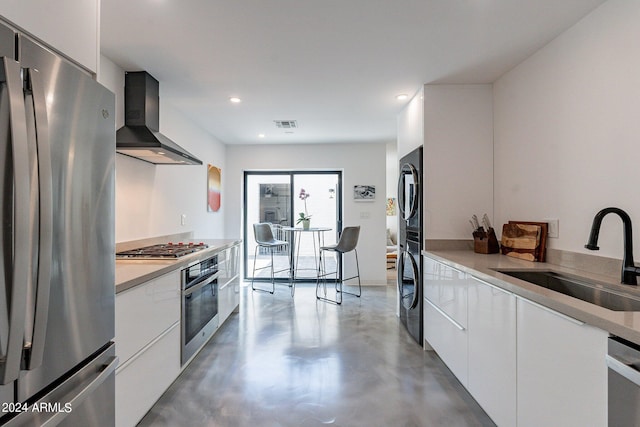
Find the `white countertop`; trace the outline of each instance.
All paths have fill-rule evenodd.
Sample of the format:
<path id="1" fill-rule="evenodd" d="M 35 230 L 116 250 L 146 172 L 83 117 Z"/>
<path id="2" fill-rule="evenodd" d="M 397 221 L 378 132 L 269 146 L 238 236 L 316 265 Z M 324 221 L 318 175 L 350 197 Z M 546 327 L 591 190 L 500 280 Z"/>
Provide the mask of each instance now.
<path id="1" fill-rule="evenodd" d="M 185 241 L 185 243 L 193 242 L 194 243 L 202 242 L 208 245 L 208 248 L 176 259 L 160 260 L 130 259 L 116 259 L 115 274 L 115 281 L 116 293 L 124 291 L 145 282 L 175 270 L 206 258 L 220 251 L 240 243 L 242 241 L 235 239 L 194 239 Z"/>
<path id="2" fill-rule="evenodd" d="M 497 254 L 478 254 L 468 251 L 422 251 L 424 255 L 470 274 L 477 278 L 576 319 L 638 344 L 640 344 L 640 312 L 631 312 L 613 311 L 506 275 L 498 272 L 493 269 L 534 269 L 548 271 L 554 271 L 584 277 L 597 282 L 604 288 L 632 295 L 640 299 L 640 288 L 626 285 L 622 285 L 609 277 L 589 273 L 548 263 L 531 262 Z"/>

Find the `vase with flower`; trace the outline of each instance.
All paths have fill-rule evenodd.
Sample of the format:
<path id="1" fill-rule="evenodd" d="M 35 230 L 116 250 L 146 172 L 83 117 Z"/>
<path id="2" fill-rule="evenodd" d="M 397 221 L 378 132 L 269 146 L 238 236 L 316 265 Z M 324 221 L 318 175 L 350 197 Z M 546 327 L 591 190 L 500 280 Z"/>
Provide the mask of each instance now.
<path id="1" fill-rule="evenodd" d="M 310 194 L 306 192 L 304 188 L 301 188 L 299 195 L 299 197 L 304 203 L 304 212 L 300 212 L 296 224 L 302 224 L 302 228 L 305 230 L 308 230 L 310 226 L 310 221 L 311 215 L 308 214 L 306 200 L 310 195 Z"/>

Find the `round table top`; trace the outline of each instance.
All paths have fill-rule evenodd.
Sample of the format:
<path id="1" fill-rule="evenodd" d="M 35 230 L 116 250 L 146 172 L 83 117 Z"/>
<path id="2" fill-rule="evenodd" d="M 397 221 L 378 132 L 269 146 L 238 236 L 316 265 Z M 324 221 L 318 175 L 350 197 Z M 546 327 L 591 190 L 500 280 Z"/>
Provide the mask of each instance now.
<path id="1" fill-rule="evenodd" d="M 331 228 L 327 227 L 311 227 L 307 229 L 303 229 L 302 227 L 282 227 L 282 230 L 286 231 L 305 232 L 321 232 L 333 230 Z"/>

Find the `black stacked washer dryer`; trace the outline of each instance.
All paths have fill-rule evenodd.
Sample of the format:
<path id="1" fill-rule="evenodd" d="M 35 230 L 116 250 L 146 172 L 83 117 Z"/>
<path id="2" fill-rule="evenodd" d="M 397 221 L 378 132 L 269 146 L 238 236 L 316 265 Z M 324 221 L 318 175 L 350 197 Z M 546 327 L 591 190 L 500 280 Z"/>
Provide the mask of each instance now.
<path id="1" fill-rule="evenodd" d="M 422 206 L 423 200 L 422 172 L 423 158 L 423 147 L 421 146 L 400 159 L 398 190 L 399 224 L 398 230 L 399 254 L 397 268 L 398 275 L 399 305 L 400 319 L 416 342 L 422 346 L 423 338 L 423 313 L 422 276 L 423 220 Z"/>

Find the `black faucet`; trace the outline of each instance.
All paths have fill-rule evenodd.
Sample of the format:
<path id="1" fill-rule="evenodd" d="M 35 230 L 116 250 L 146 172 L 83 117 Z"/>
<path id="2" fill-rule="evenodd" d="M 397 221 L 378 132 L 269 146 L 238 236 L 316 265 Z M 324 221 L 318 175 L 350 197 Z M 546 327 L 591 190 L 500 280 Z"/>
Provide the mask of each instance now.
<path id="1" fill-rule="evenodd" d="M 608 213 L 615 213 L 622 219 L 624 228 L 624 252 L 621 275 L 621 283 L 631 285 L 637 285 L 637 278 L 640 274 L 640 268 L 636 267 L 634 262 L 633 255 L 632 224 L 629 215 L 621 209 L 613 207 L 608 207 L 598 212 L 594 217 L 588 242 L 584 247 L 590 250 L 599 250 L 597 243 L 602 220 Z"/>

